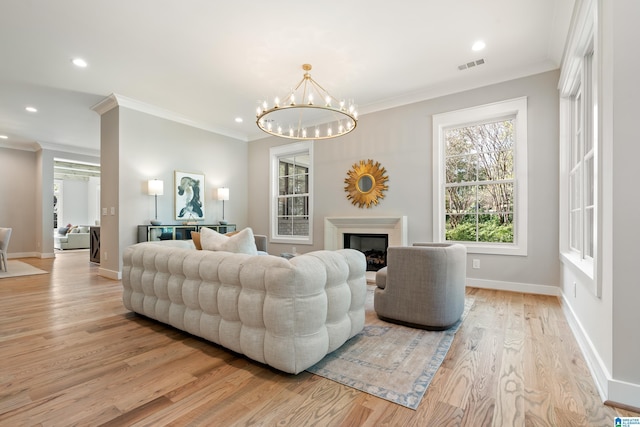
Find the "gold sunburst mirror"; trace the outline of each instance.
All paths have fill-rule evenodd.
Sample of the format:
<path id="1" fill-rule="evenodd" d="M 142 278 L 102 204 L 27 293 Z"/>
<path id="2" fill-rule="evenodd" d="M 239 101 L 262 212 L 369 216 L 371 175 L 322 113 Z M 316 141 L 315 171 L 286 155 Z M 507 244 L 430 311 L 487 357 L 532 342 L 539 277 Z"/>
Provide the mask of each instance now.
<path id="1" fill-rule="evenodd" d="M 352 204 L 361 208 L 365 207 L 370 208 L 372 204 L 377 205 L 380 199 L 384 198 L 383 192 L 389 188 L 385 183 L 388 179 L 385 168 L 381 166 L 379 162 L 374 162 L 370 159 L 366 161 L 362 160 L 358 163 L 353 164 L 352 169 L 348 171 L 347 177 L 344 181 L 346 185 L 345 190 L 347 194 L 347 199 L 351 200 Z"/>

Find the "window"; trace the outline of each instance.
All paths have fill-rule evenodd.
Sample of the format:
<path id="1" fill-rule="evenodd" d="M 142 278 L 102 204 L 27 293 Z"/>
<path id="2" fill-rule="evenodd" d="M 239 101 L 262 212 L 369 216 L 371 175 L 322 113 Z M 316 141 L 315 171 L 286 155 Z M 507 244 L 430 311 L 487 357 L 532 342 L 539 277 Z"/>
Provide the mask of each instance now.
<path id="1" fill-rule="evenodd" d="M 434 236 L 437 241 L 463 242 L 471 253 L 484 253 L 526 255 L 527 184 L 526 179 L 526 98 L 512 100 L 443 114 L 434 115 L 434 180 L 436 187 L 434 194 Z"/>
<path id="2" fill-rule="evenodd" d="M 602 246 L 598 244 L 603 238 L 602 234 L 601 145 L 602 138 L 601 131 L 602 116 L 599 93 L 601 78 L 598 72 L 603 62 L 598 50 L 601 38 L 598 34 L 598 2 L 588 0 L 580 3 L 576 10 L 566 49 L 559 81 L 560 103 L 560 205 L 559 219 L 560 231 L 559 241 L 561 261 L 574 271 L 583 273 L 581 279 L 598 298 L 602 295 Z"/>
<path id="3" fill-rule="evenodd" d="M 560 84 L 561 96 L 561 115 L 560 119 L 561 131 L 561 201 L 560 242 L 562 259 L 574 265 L 593 281 L 594 292 L 598 297 L 601 292 L 601 281 L 597 278 L 596 265 L 596 242 L 598 214 L 597 206 L 599 177 L 597 172 L 598 146 L 597 79 L 594 72 L 594 63 L 593 34 L 588 32 L 589 36 L 584 39 L 576 49 L 571 66 L 565 66 L 568 71 Z"/>
<path id="4" fill-rule="evenodd" d="M 313 146 L 311 140 L 272 148 L 270 152 L 271 162 L 271 231 L 272 241 L 280 243 L 291 243 L 312 244 L 312 182 Z"/>
<path id="5" fill-rule="evenodd" d="M 575 92 L 570 98 L 571 102 L 571 126 L 569 178 L 569 249 L 582 260 L 593 261 L 594 253 L 595 209 L 594 198 L 594 181 L 595 165 L 593 129 L 593 112 L 594 108 L 593 99 L 592 64 L 593 55 L 591 50 L 583 59 L 582 65 Z"/>

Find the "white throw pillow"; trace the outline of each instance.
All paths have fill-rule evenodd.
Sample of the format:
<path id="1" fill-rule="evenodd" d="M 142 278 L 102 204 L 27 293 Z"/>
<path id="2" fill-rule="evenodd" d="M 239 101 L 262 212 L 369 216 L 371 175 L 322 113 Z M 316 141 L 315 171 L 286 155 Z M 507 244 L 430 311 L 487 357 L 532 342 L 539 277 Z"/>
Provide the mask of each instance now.
<path id="1" fill-rule="evenodd" d="M 228 236 L 221 234 L 210 228 L 203 227 L 200 231 L 200 235 L 201 245 L 203 250 L 218 251 L 224 251 L 236 253 L 243 253 L 251 255 L 257 255 L 257 248 L 256 246 L 253 232 L 251 228 L 246 228 L 234 235 Z"/>

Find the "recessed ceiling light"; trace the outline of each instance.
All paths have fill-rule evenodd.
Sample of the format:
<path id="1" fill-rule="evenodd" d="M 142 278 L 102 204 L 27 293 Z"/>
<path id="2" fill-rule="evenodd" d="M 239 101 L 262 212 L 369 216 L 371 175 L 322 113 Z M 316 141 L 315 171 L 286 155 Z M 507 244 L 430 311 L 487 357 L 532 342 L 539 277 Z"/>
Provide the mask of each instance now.
<path id="1" fill-rule="evenodd" d="M 483 50 L 486 46 L 485 42 L 481 40 L 478 40 L 473 44 L 472 49 L 474 51 L 478 51 Z"/>
<path id="2" fill-rule="evenodd" d="M 88 66 L 87 62 L 84 59 L 80 58 L 76 58 L 72 60 L 72 63 L 76 66 L 80 68 L 84 68 Z"/>
<path id="3" fill-rule="evenodd" d="M 235 120 L 236 123 L 242 123 L 243 121 L 244 120 L 240 117 L 236 117 Z"/>
<path id="4" fill-rule="evenodd" d="M 6 135 L 0 135 L 0 139 L 8 139 L 8 136 Z"/>
<path id="5" fill-rule="evenodd" d="M 26 106 L 28 107 L 25 107 L 25 110 L 29 112 L 34 113 L 38 111 L 35 107 L 30 106 Z"/>

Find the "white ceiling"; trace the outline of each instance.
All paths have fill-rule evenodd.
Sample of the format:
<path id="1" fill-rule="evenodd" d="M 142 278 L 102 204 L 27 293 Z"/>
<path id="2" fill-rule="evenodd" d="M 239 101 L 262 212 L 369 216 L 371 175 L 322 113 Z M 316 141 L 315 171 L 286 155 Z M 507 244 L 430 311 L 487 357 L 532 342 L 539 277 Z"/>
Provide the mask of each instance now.
<path id="1" fill-rule="evenodd" d="M 575 0 L 409 0 L 394 2 L 379 0 L 326 0 L 319 2 L 276 0 L 265 2 L 242 0 L 215 2 L 208 0 L 120 0 L 98 1 L 74 0 L 0 0 L 0 135 L 9 136 L 0 145 L 18 147 L 38 143 L 43 146 L 99 149 L 99 115 L 90 108 L 112 93 L 151 106 L 200 127 L 245 140 L 252 140 L 267 136 L 255 127 L 255 111 L 258 101 L 284 95 L 302 76 L 301 64 L 312 63 L 312 76 L 335 96 L 355 99 L 360 115 L 492 83 L 559 68 Z M 458 65 L 483 58 L 484 64 L 460 72 Z M 75 68 L 70 60 L 82 56 L 90 65 L 84 69 Z M 470 50 L 474 41 L 484 39 L 487 48 L 480 52 Z M 27 104 L 38 108 L 37 114 L 24 111 Z M 234 121 L 237 116 L 245 120 L 240 125 Z"/>

